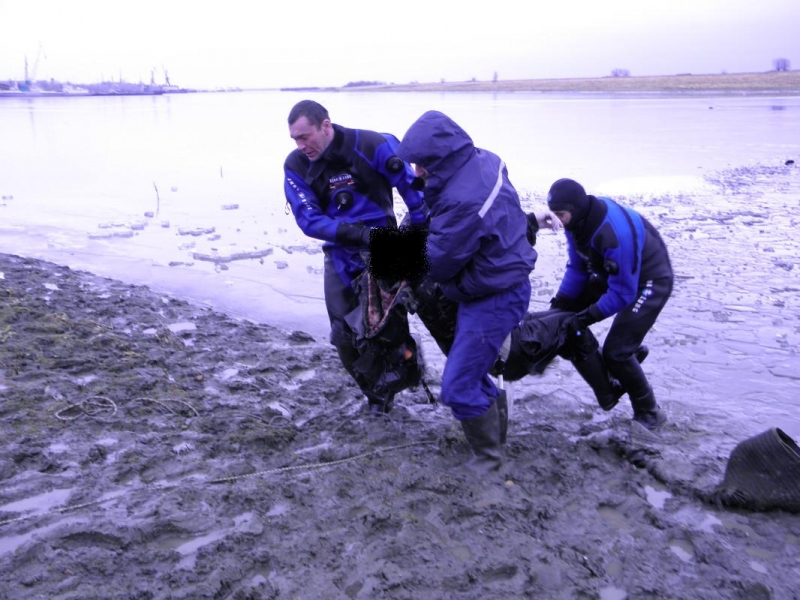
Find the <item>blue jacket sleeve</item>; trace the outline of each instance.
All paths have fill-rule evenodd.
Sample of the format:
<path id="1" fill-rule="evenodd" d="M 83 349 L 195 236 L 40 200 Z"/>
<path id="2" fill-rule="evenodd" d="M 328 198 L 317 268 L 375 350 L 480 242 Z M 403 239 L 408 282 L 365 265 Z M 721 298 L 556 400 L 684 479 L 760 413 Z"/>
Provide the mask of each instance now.
<path id="1" fill-rule="evenodd" d="M 335 242 L 347 245 L 358 246 L 362 245 L 364 226 L 357 223 L 344 222 L 327 216 L 320 206 L 319 200 L 311 189 L 298 174 L 286 168 L 284 186 L 285 195 L 298 225 L 305 235 L 328 242 Z"/>
<path id="2" fill-rule="evenodd" d="M 467 203 L 450 202 L 442 204 L 448 207 L 445 211 L 439 212 L 434 220 L 437 226 L 429 231 L 427 242 L 427 251 L 431 278 L 438 282 L 446 282 L 454 279 L 473 257 L 480 247 L 482 224 L 477 212 L 471 209 Z"/>
<path id="3" fill-rule="evenodd" d="M 558 294 L 570 299 L 575 300 L 580 296 L 584 289 L 588 280 L 589 275 L 586 266 L 586 262 L 577 252 L 575 243 L 570 232 L 566 232 L 568 259 L 565 274 L 559 287 Z"/>

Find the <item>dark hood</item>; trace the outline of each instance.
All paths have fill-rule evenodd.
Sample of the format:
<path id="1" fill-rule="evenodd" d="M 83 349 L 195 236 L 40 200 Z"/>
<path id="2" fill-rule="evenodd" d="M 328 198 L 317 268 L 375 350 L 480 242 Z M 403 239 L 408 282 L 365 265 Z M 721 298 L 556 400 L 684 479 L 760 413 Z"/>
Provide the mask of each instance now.
<path id="1" fill-rule="evenodd" d="M 590 209 L 590 200 L 584 188 L 577 182 L 571 179 L 566 178 L 562 178 L 553 183 L 548 193 L 547 200 L 549 209 L 554 212 L 565 211 L 570 212 L 571 216 L 570 223 L 564 226 L 567 231 L 575 230 L 586 218 Z"/>
<path id="2" fill-rule="evenodd" d="M 404 136 L 397 150 L 398 156 L 405 161 L 425 168 L 430 175 L 427 187 L 438 190 L 476 151 L 472 139 L 459 125 L 443 113 L 436 111 L 428 111 L 416 120 L 410 127 Z"/>
<path id="3" fill-rule="evenodd" d="M 587 195 L 588 204 L 581 218 L 573 223 L 567 228 L 572 234 L 576 242 L 580 246 L 588 246 L 593 236 L 604 220 L 608 211 L 606 204 L 592 195 Z"/>

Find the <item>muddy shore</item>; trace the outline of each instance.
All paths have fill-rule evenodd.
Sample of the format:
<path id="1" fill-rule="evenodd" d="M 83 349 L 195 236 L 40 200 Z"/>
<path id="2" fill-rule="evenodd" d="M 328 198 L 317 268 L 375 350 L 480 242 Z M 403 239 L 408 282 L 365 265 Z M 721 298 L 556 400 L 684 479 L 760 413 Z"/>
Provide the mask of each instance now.
<path id="1" fill-rule="evenodd" d="M 780 512 L 760 514 L 717 508 L 697 498 L 721 479 L 726 456 L 695 453 L 704 429 L 679 416 L 659 437 L 650 436 L 621 414 L 601 424 L 592 421 L 594 406 L 562 388 L 518 399 L 504 472 L 481 481 L 461 467 L 469 451 L 447 411 L 415 392 L 405 393 L 388 419 L 368 418 L 355 388 L 339 367 L 331 347 L 305 334 L 242 321 L 155 292 L 40 261 L 4 255 L 0 256 L 0 414 L 4 429 L 4 451 L 0 463 L 0 597 L 5 598 L 596 598 L 798 598 L 800 517 Z"/>

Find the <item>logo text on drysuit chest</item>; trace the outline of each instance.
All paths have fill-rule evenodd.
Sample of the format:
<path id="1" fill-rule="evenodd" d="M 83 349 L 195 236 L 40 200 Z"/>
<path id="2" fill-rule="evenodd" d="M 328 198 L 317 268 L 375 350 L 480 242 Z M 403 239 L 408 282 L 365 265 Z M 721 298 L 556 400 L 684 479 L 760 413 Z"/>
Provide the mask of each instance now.
<path id="1" fill-rule="evenodd" d="M 334 175 L 329 178 L 329 189 L 333 191 L 341 187 L 348 186 L 353 186 L 354 182 L 352 174 L 348 173 Z"/>

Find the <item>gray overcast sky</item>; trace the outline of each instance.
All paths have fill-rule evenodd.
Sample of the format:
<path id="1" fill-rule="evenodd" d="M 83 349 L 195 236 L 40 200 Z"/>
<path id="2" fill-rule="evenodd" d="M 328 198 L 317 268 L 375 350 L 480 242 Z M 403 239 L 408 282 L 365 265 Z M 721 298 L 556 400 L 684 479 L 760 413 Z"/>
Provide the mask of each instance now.
<path id="1" fill-rule="evenodd" d="M 775 58 L 789 58 L 793 68 L 800 68 L 800 0 L 559 0 L 552 2 L 521 0 L 429 0 L 419 3 L 361 0 L 0 0 L 0 80 L 23 78 L 26 55 L 32 70 L 41 44 L 36 77 L 85 83 L 107 78 L 149 82 L 153 67 L 160 83 L 166 68 L 173 84 L 191 87 L 241 87 L 336 86 L 361 80 L 393 82 L 490 79 L 496 71 L 501 79 L 583 77 L 608 76 L 613 68 L 627 68 L 632 75 L 769 71 Z"/>

